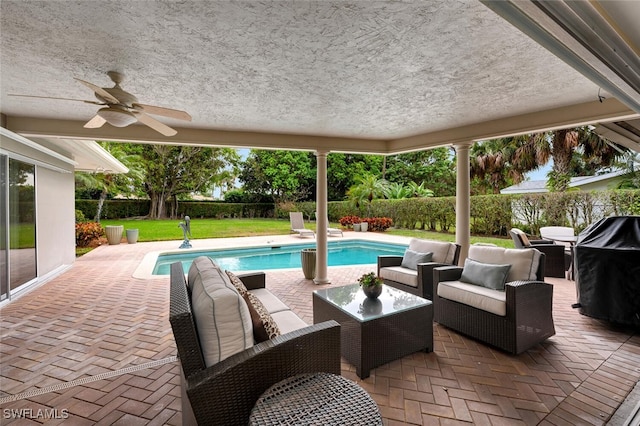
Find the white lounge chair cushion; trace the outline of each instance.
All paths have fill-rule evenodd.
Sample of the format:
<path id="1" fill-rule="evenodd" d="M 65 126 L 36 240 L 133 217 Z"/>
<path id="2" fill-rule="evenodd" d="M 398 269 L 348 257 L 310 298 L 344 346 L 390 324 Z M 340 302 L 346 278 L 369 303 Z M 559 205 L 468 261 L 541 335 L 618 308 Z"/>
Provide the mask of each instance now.
<path id="1" fill-rule="evenodd" d="M 220 270 L 209 258 L 202 256 L 194 260 L 189 271 L 189 284 L 192 294 L 192 310 L 206 366 L 211 366 L 234 354 L 253 346 L 253 326 L 249 310 L 244 300 L 225 273 Z"/>
<path id="2" fill-rule="evenodd" d="M 380 268 L 380 277 L 388 280 L 401 283 L 417 288 L 418 286 L 417 278 L 418 274 L 417 270 L 401 267 L 403 266 L 393 266 L 391 267 L 386 267 Z"/>
<path id="3" fill-rule="evenodd" d="M 470 245 L 468 257 L 469 258 L 479 262 L 493 264 L 510 264 L 511 266 L 505 282 L 525 280 L 535 280 L 537 271 L 539 265 L 541 254 L 538 250 L 532 248 L 526 249 L 507 249 L 499 247 L 482 246 Z"/>
<path id="4" fill-rule="evenodd" d="M 456 281 L 447 281 L 438 283 L 437 292 L 438 296 L 486 311 L 501 316 L 506 316 L 506 291 L 495 290 L 473 284 Z"/>

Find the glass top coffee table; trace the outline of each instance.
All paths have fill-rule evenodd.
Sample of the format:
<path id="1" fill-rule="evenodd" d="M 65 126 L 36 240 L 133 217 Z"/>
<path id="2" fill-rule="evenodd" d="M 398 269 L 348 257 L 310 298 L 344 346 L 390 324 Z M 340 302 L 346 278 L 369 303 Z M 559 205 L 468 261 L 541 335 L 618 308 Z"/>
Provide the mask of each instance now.
<path id="1" fill-rule="evenodd" d="M 356 367 L 356 374 L 361 378 L 368 377 L 371 369 L 420 350 L 428 352 L 433 351 L 433 306 L 431 301 L 385 285 L 381 295 L 376 299 L 367 298 L 357 283 L 345 286 L 317 290 L 313 292 L 313 306 L 314 324 L 332 319 L 341 324 L 341 352 L 343 357 Z"/>

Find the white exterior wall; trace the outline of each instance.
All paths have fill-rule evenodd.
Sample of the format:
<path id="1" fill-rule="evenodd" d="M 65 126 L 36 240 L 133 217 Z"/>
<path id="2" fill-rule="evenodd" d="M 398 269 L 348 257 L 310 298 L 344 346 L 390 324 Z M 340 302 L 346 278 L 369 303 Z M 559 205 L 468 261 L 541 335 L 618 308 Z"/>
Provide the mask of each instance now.
<path id="1" fill-rule="evenodd" d="M 36 170 L 36 231 L 37 265 L 38 277 L 42 277 L 55 271 L 60 268 L 73 264 L 75 257 L 75 226 L 74 173 L 60 173 L 37 165 Z"/>
<path id="2" fill-rule="evenodd" d="M 35 179 L 37 278 L 31 287 L 39 284 L 56 275 L 72 265 L 75 260 L 75 202 L 74 161 L 50 150 L 38 144 L 3 129 L 0 139 L 0 151 L 11 158 L 27 163 L 35 165 Z M 29 289 L 20 287 L 19 292 Z"/>

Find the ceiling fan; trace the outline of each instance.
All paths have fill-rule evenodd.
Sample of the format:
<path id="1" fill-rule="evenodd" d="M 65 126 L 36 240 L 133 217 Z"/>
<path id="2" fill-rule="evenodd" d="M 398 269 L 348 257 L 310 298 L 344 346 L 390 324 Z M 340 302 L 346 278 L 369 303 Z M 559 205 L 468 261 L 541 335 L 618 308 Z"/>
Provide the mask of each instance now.
<path id="1" fill-rule="evenodd" d="M 25 95 L 11 95 L 15 96 L 78 101 L 103 106 L 97 112 L 95 116 L 84 125 L 85 128 L 98 128 L 107 123 L 117 127 L 125 127 L 138 121 L 166 136 L 174 136 L 178 132 L 147 114 L 152 114 L 191 122 L 191 116 L 184 111 L 149 105 L 139 103 L 135 96 L 123 90 L 120 85 L 124 78 L 124 74 L 114 71 L 110 71 L 106 72 L 115 85 L 110 88 L 102 88 L 89 82 L 76 78 L 74 79 L 93 90 L 97 101 Z"/>

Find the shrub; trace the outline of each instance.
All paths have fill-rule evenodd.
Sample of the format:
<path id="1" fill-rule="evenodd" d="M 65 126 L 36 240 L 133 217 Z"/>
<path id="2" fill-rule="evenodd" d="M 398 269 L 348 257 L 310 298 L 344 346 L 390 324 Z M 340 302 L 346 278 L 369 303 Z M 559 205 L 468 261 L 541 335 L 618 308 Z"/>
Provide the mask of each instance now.
<path id="1" fill-rule="evenodd" d="M 76 223 L 80 222 L 84 222 L 86 219 L 84 213 L 80 210 L 76 209 L 75 212 L 75 221 Z"/>
<path id="2" fill-rule="evenodd" d="M 92 243 L 96 241 L 104 234 L 103 229 L 100 223 L 94 222 L 82 222 L 80 223 L 76 223 L 75 227 L 76 241 L 76 245 L 79 247 L 89 247 Z"/>
<path id="3" fill-rule="evenodd" d="M 224 193 L 223 197 L 225 202 L 232 203 L 241 203 L 248 202 L 250 196 L 246 194 L 243 190 L 239 189 L 234 189 L 228 191 Z"/>
<path id="4" fill-rule="evenodd" d="M 353 224 L 362 222 L 362 220 L 359 216 L 351 215 L 349 216 L 345 216 L 340 218 L 339 221 L 340 225 L 347 228 L 352 226 Z"/>
<path id="5" fill-rule="evenodd" d="M 368 223 L 368 230 L 373 231 L 383 232 L 393 225 L 393 219 L 386 217 L 375 217 L 371 218 L 366 218 L 361 221 Z"/>

